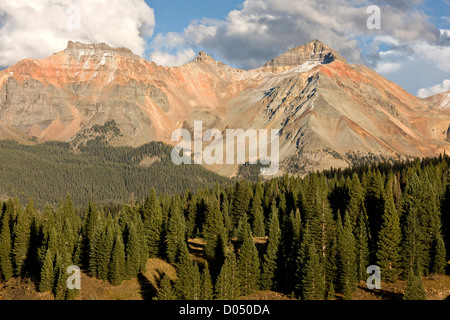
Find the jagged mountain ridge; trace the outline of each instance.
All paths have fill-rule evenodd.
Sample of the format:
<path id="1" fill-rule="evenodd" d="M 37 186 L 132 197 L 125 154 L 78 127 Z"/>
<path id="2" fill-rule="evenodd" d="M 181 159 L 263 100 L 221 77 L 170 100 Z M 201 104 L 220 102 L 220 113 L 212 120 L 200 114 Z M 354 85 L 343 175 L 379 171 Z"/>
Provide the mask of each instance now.
<path id="1" fill-rule="evenodd" d="M 235 69 L 215 60 L 202 51 L 193 62 L 179 67 L 162 67 L 141 58 L 124 48 L 112 48 L 105 44 L 85 44 L 70 42 L 66 49 L 42 60 L 26 59 L 0 73 L 0 135 L 4 136 L 2 128 L 8 128 L 8 138 L 19 132 L 45 140 L 63 140 L 81 143 L 109 129 L 104 126 L 114 120 L 115 129 L 105 135 L 111 144 L 138 146 L 154 140 L 170 143 L 171 132 L 180 127 L 191 128 L 194 120 L 202 120 L 205 128 L 281 129 L 280 150 L 283 171 L 302 173 L 332 167 L 347 167 L 354 159 L 375 158 L 395 158 L 411 156 L 428 156 L 450 151 L 449 133 L 450 121 L 450 108 L 445 107 L 446 96 L 442 95 L 420 100 L 363 65 L 351 65 L 336 52 L 321 42 L 316 40 L 302 46 L 294 48 L 268 62 L 260 68 L 252 70 Z M 229 176 L 236 173 L 237 166 L 211 166 L 214 170 Z"/>

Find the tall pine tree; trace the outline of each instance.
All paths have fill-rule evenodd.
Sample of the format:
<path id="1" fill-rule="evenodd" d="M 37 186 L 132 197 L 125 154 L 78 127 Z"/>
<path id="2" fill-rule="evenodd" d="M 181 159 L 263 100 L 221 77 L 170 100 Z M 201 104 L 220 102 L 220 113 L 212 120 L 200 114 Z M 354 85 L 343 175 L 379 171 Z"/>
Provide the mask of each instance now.
<path id="1" fill-rule="evenodd" d="M 400 218 L 396 209 L 393 196 L 392 190 L 389 186 L 386 191 L 386 197 L 384 209 L 384 213 L 382 217 L 382 224 L 378 238 L 377 253 L 377 265 L 382 269 L 384 280 L 390 282 L 396 282 L 398 278 L 401 268 L 401 258 L 400 253 L 401 237 Z"/>

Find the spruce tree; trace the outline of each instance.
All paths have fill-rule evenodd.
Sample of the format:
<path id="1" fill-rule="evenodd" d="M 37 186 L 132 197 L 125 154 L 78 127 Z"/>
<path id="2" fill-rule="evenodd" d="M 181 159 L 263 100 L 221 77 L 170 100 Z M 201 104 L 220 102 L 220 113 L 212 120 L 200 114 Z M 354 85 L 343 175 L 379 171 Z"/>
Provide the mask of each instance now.
<path id="1" fill-rule="evenodd" d="M 423 253 L 422 234 L 421 230 L 418 216 L 417 212 L 417 208 L 411 207 L 408 212 L 405 223 L 404 234 L 402 248 L 402 254 L 403 268 L 404 276 L 407 276 L 412 269 L 415 273 L 422 272 L 423 264 Z"/>
<path id="2" fill-rule="evenodd" d="M 10 214 L 6 213 L 3 214 L 0 232 L 0 272 L 2 276 L 3 280 L 8 281 L 13 275 L 13 270 L 14 272 L 13 265 L 11 259 L 11 243 L 10 220 Z"/>
<path id="3" fill-rule="evenodd" d="M 83 225 L 82 230 L 83 240 L 80 251 L 82 254 L 81 259 L 81 264 L 86 267 L 90 267 L 90 255 L 93 250 L 92 247 L 96 230 L 100 221 L 100 215 L 96 207 L 95 207 L 90 198 L 88 208 L 83 221 Z"/>
<path id="4" fill-rule="evenodd" d="M 222 254 L 225 250 L 227 239 L 227 233 L 225 227 L 223 223 L 223 216 L 220 210 L 220 206 L 218 200 L 213 196 L 211 200 L 207 202 L 207 207 L 205 217 L 205 222 L 203 228 L 203 235 L 205 239 L 206 243 L 205 248 L 205 253 L 208 257 L 212 258 L 216 257 L 216 254 Z"/>
<path id="5" fill-rule="evenodd" d="M 325 291 L 324 284 L 324 272 L 323 265 L 320 261 L 320 259 L 316 249 L 314 243 L 308 246 L 308 250 L 306 260 L 304 274 L 301 280 L 302 282 L 302 299 L 307 300 L 323 300 Z"/>
<path id="6" fill-rule="evenodd" d="M 331 294 L 329 290 L 333 289 L 333 294 L 334 296 L 335 284 L 338 284 L 338 277 L 340 273 L 339 269 L 339 265 L 338 258 L 339 260 L 338 251 L 338 238 L 336 234 L 331 243 L 327 258 L 324 266 L 325 274 L 326 293 L 328 297 Z"/>
<path id="7" fill-rule="evenodd" d="M 59 253 L 57 253 L 55 261 L 54 270 L 54 283 L 53 292 L 56 300 L 63 300 L 66 298 L 67 292 L 67 279 L 68 277 L 66 271 L 67 267 L 64 263 L 62 258 Z"/>
<path id="8" fill-rule="evenodd" d="M 175 198 L 171 206 L 169 218 L 167 226 L 165 243 L 166 245 L 166 253 L 169 263 L 174 263 L 176 260 L 176 256 L 181 246 L 185 241 L 186 236 L 185 221 L 184 217 L 181 211 L 179 201 Z"/>
<path id="9" fill-rule="evenodd" d="M 438 274 L 445 274 L 445 269 L 447 265 L 446 253 L 445 244 L 442 235 L 438 234 L 435 239 L 434 244 L 434 249 L 433 264 L 432 269 L 433 273 Z"/>
<path id="10" fill-rule="evenodd" d="M 109 267 L 114 241 L 115 230 L 114 229 L 112 218 L 110 216 L 105 220 L 105 225 L 102 230 L 97 233 L 97 237 L 93 249 L 95 249 L 95 255 L 90 259 L 95 260 L 95 267 L 91 268 L 91 272 L 99 279 L 104 280 L 108 280 L 109 271 Z M 91 264 L 94 266 L 94 263 Z"/>
<path id="11" fill-rule="evenodd" d="M 194 284 L 196 276 L 194 269 L 193 262 L 185 242 L 183 242 L 180 247 L 177 262 L 177 278 L 175 282 L 175 292 L 179 300 L 193 300 L 195 296 L 196 283 Z"/>
<path id="12" fill-rule="evenodd" d="M 247 231 L 238 255 L 238 267 L 240 279 L 240 285 L 242 290 L 242 294 L 246 295 L 250 294 L 259 289 L 260 273 L 260 262 L 257 249 L 254 243 L 253 238 L 251 233 L 251 229 L 250 225 L 246 222 L 246 229 Z"/>
<path id="13" fill-rule="evenodd" d="M 108 278 L 111 284 L 116 285 L 120 284 L 124 278 L 125 274 L 125 265 L 126 261 L 125 258 L 125 251 L 122 237 L 120 233 L 116 235 L 116 239 L 115 241 L 110 264 L 109 267 L 109 276 Z"/>
<path id="14" fill-rule="evenodd" d="M 251 191 L 246 181 L 238 181 L 235 186 L 233 196 L 233 200 L 231 204 L 230 216 L 234 225 L 238 224 L 237 223 L 244 214 L 246 214 L 249 208 L 249 204 L 251 196 Z"/>
<path id="15" fill-rule="evenodd" d="M 277 262 L 279 247 L 280 243 L 281 233 L 278 216 L 278 209 L 273 201 L 269 222 L 269 228 L 267 249 L 265 254 L 263 258 L 261 280 L 261 289 L 266 290 L 274 289 L 276 285 L 275 273 L 277 269 Z"/>
<path id="16" fill-rule="evenodd" d="M 367 275 L 366 270 L 369 265 L 369 232 L 367 224 L 367 217 L 366 212 L 364 206 L 363 206 L 360 211 L 357 215 L 357 223 L 354 227 L 354 231 L 356 251 L 356 264 L 357 280 L 362 281 L 366 279 Z"/>
<path id="17" fill-rule="evenodd" d="M 344 299 L 351 299 L 352 293 L 356 288 L 357 281 L 356 268 L 355 241 L 352 229 L 352 225 L 347 211 L 344 217 L 344 226 L 341 225 L 340 219 L 338 219 L 338 270 L 339 274 L 338 278 L 340 291 L 344 294 Z"/>
<path id="18" fill-rule="evenodd" d="M 259 192 L 255 192 L 255 196 L 252 198 L 252 202 L 250 207 L 250 211 L 251 221 L 253 228 L 253 233 L 255 237 L 264 237 L 265 235 L 264 215 L 262 206 L 261 205 L 261 196 Z"/>
<path id="19" fill-rule="evenodd" d="M 327 289 L 327 293 L 326 300 L 334 300 L 336 299 L 334 287 L 333 282 L 330 282 L 328 287 Z"/>
<path id="20" fill-rule="evenodd" d="M 165 273 L 161 281 L 159 288 L 157 292 L 156 300 L 175 300 L 176 298 L 173 287 L 170 277 L 166 274 Z"/>
<path id="21" fill-rule="evenodd" d="M 428 273 L 430 264 L 430 259 L 429 255 L 430 251 L 429 235 L 432 235 L 431 230 L 427 230 L 424 225 L 427 217 L 428 206 L 433 205 L 426 199 L 432 195 L 425 193 L 425 180 L 419 178 L 418 174 L 411 169 L 412 174 L 407 182 L 403 196 L 402 207 L 403 213 L 402 217 L 404 228 L 403 261 L 409 264 L 404 266 L 405 277 L 410 269 L 414 269 L 417 265 L 421 272 Z"/>
<path id="22" fill-rule="evenodd" d="M 162 210 L 154 189 L 152 188 L 149 198 L 146 201 L 144 205 L 143 223 L 147 241 L 149 256 L 154 258 L 159 256 L 161 250 L 162 242 L 162 237 L 163 219 Z"/>
<path id="23" fill-rule="evenodd" d="M 384 280 L 390 282 L 396 282 L 401 269 L 401 258 L 400 254 L 401 236 L 400 219 L 396 209 L 391 187 L 386 190 L 386 197 L 384 209 L 384 213 L 381 220 L 383 221 L 378 238 L 377 253 L 377 265 L 382 269 Z"/>
<path id="24" fill-rule="evenodd" d="M 125 246 L 126 250 L 125 249 L 126 257 L 126 274 L 128 278 L 136 277 L 141 271 L 141 255 L 142 253 L 140 249 L 139 235 L 134 224 L 130 223 L 128 231 L 128 240 Z"/>
<path id="25" fill-rule="evenodd" d="M 376 261 L 376 248 L 378 241 L 378 236 L 379 232 L 382 222 L 382 215 L 384 211 L 384 184 L 383 179 L 379 170 L 373 170 L 369 172 L 367 178 L 367 182 L 365 200 L 365 207 L 367 211 L 369 226 L 370 234 L 369 239 L 370 257 L 370 261 Z"/>
<path id="26" fill-rule="evenodd" d="M 13 234 L 13 241 L 12 258 L 14 269 L 14 273 L 16 276 L 23 275 L 24 271 L 24 264 L 27 257 L 30 245 L 31 219 L 28 215 L 31 214 L 27 211 L 20 211 L 17 216 L 16 223 L 14 227 Z"/>
<path id="27" fill-rule="evenodd" d="M 212 282 L 211 276 L 209 270 L 208 263 L 206 263 L 201 275 L 201 292 L 200 299 L 203 300 L 212 300 L 213 298 L 214 292 L 214 288 Z"/>
<path id="28" fill-rule="evenodd" d="M 39 286 L 39 290 L 40 292 L 44 292 L 51 291 L 53 287 L 54 276 L 53 255 L 51 251 L 52 250 L 47 250 L 46 254 L 45 255 L 45 259 L 43 265 L 41 269 Z"/>
<path id="29" fill-rule="evenodd" d="M 307 220 L 304 231 L 302 233 L 302 239 L 298 249 L 296 261 L 295 281 L 294 290 L 295 294 L 300 297 L 302 293 L 303 289 L 303 284 L 302 280 L 305 276 L 306 266 L 308 259 L 308 255 L 310 247 L 313 243 L 312 236 L 310 230 L 310 224 Z"/>
<path id="30" fill-rule="evenodd" d="M 317 192 L 315 198 L 313 206 L 311 209 L 312 216 L 310 217 L 311 225 L 311 234 L 316 245 L 316 249 L 317 249 L 321 259 L 325 259 L 328 250 L 331 242 L 334 236 L 334 222 L 331 209 L 328 201 L 326 197 L 326 190 L 321 192 Z"/>
<path id="31" fill-rule="evenodd" d="M 421 274 L 419 271 L 418 275 L 415 271 L 411 270 L 410 271 L 408 275 L 407 283 L 403 299 L 406 300 L 427 300 L 426 293 L 424 289 Z"/>
<path id="32" fill-rule="evenodd" d="M 302 225 L 300 212 L 298 208 L 295 210 L 291 210 L 289 217 L 286 219 L 285 226 L 280 229 L 284 230 L 281 234 L 280 252 L 282 259 L 278 264 L 281 269 L 277 272 L 279 276 L 280 288 L 288 292 L 292 292 L 294 289 L 295 283 L 296 261 L 299 247 L 301 240 L 301 231 Z"/>
<path id="33" fill-rule="evenodd" d="M 192 288 L 192 295 L 191 300 L 201 300 L 202 295 L 201 290 L 202 290 L 202 286 L 201 275 L 198 266 L 198 264 L 194 262 L 193 264 L 191 278 L 191 282 L 190 284 Z"/>
<path id="34" fill-rule="evenodd" d="M 227 254 L 216 283 L 215 290 L 215 295 L 216 299 L 221 300 L 230 300 L 238 298 L 241 294 L 241 290 L 239 276 L 239 271 L 236 259 L 235 253 L 231 250 L 227 252 Z"/>

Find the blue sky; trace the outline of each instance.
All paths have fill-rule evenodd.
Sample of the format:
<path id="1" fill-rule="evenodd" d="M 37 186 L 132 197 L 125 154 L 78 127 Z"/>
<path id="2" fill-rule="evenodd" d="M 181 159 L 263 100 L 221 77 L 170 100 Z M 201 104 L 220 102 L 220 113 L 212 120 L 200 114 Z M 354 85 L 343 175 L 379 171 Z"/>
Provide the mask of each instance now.
<path id="1" fill-rule="evenodd" d="M 239 8 L 243 2 L 242 0 L 224 0 L 220 1 L 208 0 L 146 0 L 146 2 L 150 7 L 154 9 L 156 19 L 155 28 L 155 34 L 173 32 L 181 32 L 188 26 L 191 21 L 201 19 L 205 17 L 217 19 L 224 19 L 230 11 Z"/>
<path id="2" fill-rule="evenodd" d="M 19 2 L 0 1 L 0 69 L 7 67 L 26 57 L 42 58 L 64 49 L 69 40 L 90 43 L 104 42 L 110 45 L 127 47 L 144 58 L 166 66 L 177 66 L 192 61 L 201 49 L 217 59 L 234 67 L 246 69 L 255 68 L 292 47 L 301 45 L 314 39 L 319 39 L 341 53 L 349 62 L 364 64 L 401 86 L 411 93 L 423 97 L 450 90 L 450 0 L 186 0 L 23 0 Z M 366 10 L 372 4 L 380 7 L 381 30 L 368 30 L 366 21 L 371 16 Z"/>
<path id="3" fill-rule="evenodd" d="M 146 1 L 154 9 L 156 23 L 153 37 L 149 39 L 146 54 L 147 58 L 165 65 L 177 65 L 191 61 L 198 50 L 205 50 L 217 59 L 235 67 L 248 68 L 257 67 L 265 61 L 295 45 L 300 45 L 315 38 L 322 40 L 341 52 L 350 61 L 367 65 L 414 94 L 425 96 L 450 89 L 445 86 L 444 81 L 450 78 L 450 67 L 440 65 L 448 53 L 449 36 L 439 38 L 438 32 L 450 29 L 450 9 L 449 0 L 407 1 L 400 0 L 386 1 L 327 1 L 330 10 L 324 10 L 319 6 L 313 7 L 311 14 L 335 15 L 334 20 L 330 18 L 329 27 L 319 19 L 293 28 L 291 33 L 288 25 L 282 26 L 283 18 L 290 23 L 294 19 L 308 19 L 308 11 L 304 12 L 294 3 L 303 1 L 290 1 L 294 14 L 289 16 L 289 1 L 278 1 L 280 7 L 275 6 L 277 1 L 246 1 L 168 0 Z M 278 28 L 288 34 L 281 33 L 277 42 L 270 30 L 266 30 L 266 36 L 250 29 L 247 35 L 229 36 L 234 27 L 253 23 L 248 17 L 255 16 L 261 21 L 266 15 L 272 15 L 272 19 L 278 19 L 281 23 L 261 23 L 260 26 Z M 363 22 L 366 17 L 358 17 L 351 13 L 355 8 L 364 7 L 374 3 L 382 9 L 381 13 L 382 28 L 381 32 L 368 32 Z M 205 29 L 210 29 L 216 39 L 196 39 L 197 34 L 208 34 Z M 341 21 L 344 26 L 341 30 L 335 31 L 334 23 Z M 309 26 L 314 29 L 318 24 L 320 29 L 316 34 L 307 30 Z M 349 29 L 345 30 L 345 18 L 354 23 L 348 23 Z M 430 51 L 436 50 L 436 55 L 442 54 L 437 60 Z M 236 15 L 229 14 L 233 9 Z M 241 56 L 235 51 L 242 51 Z M 197 21 L 208 21 L 202 24 Z M 260 5 L 265 2 L 269 6 Z M 228 44 L 227 49 L 222 43 Z M 350 45 L 344 45 L 347 40 Z M 335 2 L 337 7 L 332 9 Z M 270 5 L 274 7 L 272 11 Z"/>

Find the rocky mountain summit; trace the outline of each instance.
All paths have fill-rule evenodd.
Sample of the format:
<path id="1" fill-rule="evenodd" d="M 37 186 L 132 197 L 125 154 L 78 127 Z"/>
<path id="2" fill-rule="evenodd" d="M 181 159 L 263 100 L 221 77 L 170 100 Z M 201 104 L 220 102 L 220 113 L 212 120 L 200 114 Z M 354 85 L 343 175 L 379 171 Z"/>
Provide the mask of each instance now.
<path id="1" fill-rule="evenodd" d="M 344 167 L 367 160 L 395 159 L 428 156 L 450 151 L 450 109 L 447 105 L 449 92 L 426 99 L 419 99 L 365 66 L 349 64 L 340 54 L 319 41 L 315 40 L 302 46 L 296 47 L 273 59 L 260 68 L 249 70 L 239 70 L 226 65 L 201 52 L 195 60 L 183 66 L 170 68 L 159 66 L 136 55 L 126 48 L 113 48 L 105 44 L 85 44 L 70 41 L 66 49 L 42 60 L 26 59 L 0 72 L 0 137 L 19 141 L 36 140 L 40 141 L 55 140 L 71 141 L 75 146 L 95 138 L 101 138 L 113 145 L 139 146 L 150 141 L 161 141 L 172 144 L 171 135 L 176 128 L 192 128 L 194 121 L 201 120 L 206 128 L 280 129 L 280 148 L 281 172 L 303 173 L 333 167 Z M 229 177 L 236 173 L 238 165 L 209 167 Z"/>

